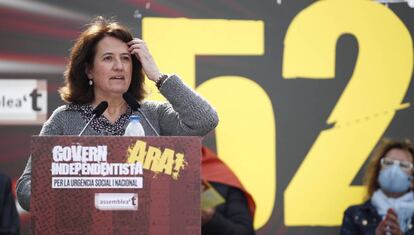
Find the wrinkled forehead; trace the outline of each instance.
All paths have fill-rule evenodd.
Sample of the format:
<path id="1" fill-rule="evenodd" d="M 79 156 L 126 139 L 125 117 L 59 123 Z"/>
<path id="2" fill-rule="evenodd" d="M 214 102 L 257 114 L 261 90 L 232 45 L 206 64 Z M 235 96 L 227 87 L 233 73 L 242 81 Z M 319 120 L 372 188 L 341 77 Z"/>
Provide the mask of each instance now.
<path id="1" fill-rule="evenodd" d="M 386 159 L 392 160 L 407 161 L 413 163 L 413 157 L 410 152 L 409 152 L 406 150 L 396 148 L 392 148 L 394 149 L 389 150 L 384 157 Z"/>
<path id="2" fill-rule="evenodd" d="M 121 40 L 117 38 L 109 36 L 107 36 L 98 42 L 96 49 L 96 55 L 100 55 L 108 53 L 116 54 L 129 53 L 128 48 L 129 48 L 127 44 Z"/>

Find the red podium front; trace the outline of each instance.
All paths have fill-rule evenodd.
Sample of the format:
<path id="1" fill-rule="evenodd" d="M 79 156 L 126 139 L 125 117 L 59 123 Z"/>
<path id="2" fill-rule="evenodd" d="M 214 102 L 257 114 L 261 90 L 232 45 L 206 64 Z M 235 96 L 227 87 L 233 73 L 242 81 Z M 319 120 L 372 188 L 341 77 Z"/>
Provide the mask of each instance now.
<path id="1" fill-rule="evenodd" d="M 102 137 L 34 136 L 31 143 L 32 163 L 31 230 L 32 234 L 103 235 L 107 234 L 162 235 L 189 235 L 200 234 L 200 174 L 201 138 L 197 137 Z"/>

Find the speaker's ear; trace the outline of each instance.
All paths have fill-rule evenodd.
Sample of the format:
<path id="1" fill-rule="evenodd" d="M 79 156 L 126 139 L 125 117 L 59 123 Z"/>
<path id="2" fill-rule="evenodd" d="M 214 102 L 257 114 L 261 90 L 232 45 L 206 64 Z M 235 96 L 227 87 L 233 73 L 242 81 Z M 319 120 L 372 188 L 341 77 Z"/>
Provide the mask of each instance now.
<path id="1" fill-rule="evenodd" d="M 85 73 L 90 80 L 94 79 L 93 78 L 93 76 L 91 71 L 90 64 L 89 66 L 86 62 L 85 64 Z"/>

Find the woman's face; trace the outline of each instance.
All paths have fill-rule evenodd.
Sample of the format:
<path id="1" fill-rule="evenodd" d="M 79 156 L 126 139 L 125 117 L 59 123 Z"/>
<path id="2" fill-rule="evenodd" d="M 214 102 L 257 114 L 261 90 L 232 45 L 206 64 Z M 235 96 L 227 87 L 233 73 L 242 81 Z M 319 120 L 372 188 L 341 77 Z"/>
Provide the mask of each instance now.
<path id="1" fill-rule="evenodd" d="M 87 68 L 87 72 L 88 78 L 93 80 L 94 86 L 95 97 L 104 97 L 110 95 L 121 95 L 128 90 L 131 82 L 132 70 L 132 61 L 130 53 L 128 51 L 128 47 L 126 43 L 114 37 L 106 36 L 97 44 L 95 55 L 92 68 Z"/>
<path id="2" fill-rule="evenodd" d="M 411 156 L 410 152 L 409 152 L 405 150 L 395 148 L 390 150 L 389 150 L 381 161 L 381 169 L 382 169 L 386 168 L 395 164 L 399 165 L 401 169 L 409 175 L 412 175 L 413 171 L 413 156 Z"/>

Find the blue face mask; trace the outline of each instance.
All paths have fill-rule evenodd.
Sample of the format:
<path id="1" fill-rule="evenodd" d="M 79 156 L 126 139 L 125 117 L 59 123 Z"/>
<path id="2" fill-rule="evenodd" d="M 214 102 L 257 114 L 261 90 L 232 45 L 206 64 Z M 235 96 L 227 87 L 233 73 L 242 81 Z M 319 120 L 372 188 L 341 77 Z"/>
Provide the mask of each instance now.
<path id="1" fill-rule="evenodd" d="M 395 193 L 401 193 L 407 191 L 410 187 L 412 183 L 412 176 L 409 175 L 402 170 L 397 164 L 393 164 L 393 165 L 381 170 L 378 179 L 381 189 L 382 189 L 388 192 Z"/>

